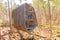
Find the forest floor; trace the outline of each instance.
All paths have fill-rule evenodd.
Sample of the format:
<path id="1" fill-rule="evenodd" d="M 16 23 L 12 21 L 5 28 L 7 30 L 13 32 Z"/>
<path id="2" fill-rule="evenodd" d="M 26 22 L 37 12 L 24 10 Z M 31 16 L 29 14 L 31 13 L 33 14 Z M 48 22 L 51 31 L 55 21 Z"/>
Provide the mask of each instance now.
<path id="1" fill-rule="evenodd" d="M 20 40 L 21 38 L 19 37 L 21 37 L 19 33 L 14 33 L 11 35 L 9 34 L 10 28 L 11 27 L 0 27 L 0 30 L 1 40 Z M 39 38 L 41 39 L 36 39 L 39 40 L 50 40 L 45 38 Z M 60 38 L 56 37 L 51 39 L 54 40 L 56 40 L 54 39 L 60 40 Z M 27 36 L 26 34 L 25 36 Z"/>

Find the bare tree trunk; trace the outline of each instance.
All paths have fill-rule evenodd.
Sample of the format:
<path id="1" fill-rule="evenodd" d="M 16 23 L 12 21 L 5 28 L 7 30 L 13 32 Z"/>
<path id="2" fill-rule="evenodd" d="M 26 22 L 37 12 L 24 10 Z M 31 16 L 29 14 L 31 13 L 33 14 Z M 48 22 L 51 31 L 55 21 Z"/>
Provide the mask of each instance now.
<path id="1" fill-rule="evenodd" d="M 52 36 L 52 30 L 51 19 L 51 14 L 52 14 L 51 10 L 52 12 L 50 4 L 50 0 L 48 0 L 48 4 L 49 14 L 49 19 L 50 23 L 49 21 L 50 25 L 50 30 L 51 34 L 50 35 L 50 39 Z"/>

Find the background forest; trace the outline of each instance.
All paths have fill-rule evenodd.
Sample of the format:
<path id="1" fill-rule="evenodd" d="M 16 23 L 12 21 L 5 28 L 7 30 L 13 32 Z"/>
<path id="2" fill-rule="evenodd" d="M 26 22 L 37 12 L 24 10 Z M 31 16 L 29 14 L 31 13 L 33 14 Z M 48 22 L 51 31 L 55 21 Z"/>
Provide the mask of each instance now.
<path id="1" fill-rule="evenodd" d="M 38 25 L 36 29 L 34 30 L 34 34 L 38 36 L 45 36 L 49 38 L 52 37 L 60 36 L 60 0 L 33 0 L 29 1 L 31 5 L 35 8 L 36 15 L 37 17 Z M 9 1 L 7 0 L 0 0 L 0 25 L 4 25 L 9 24 L 9 8 L 11 12 L 14 8 L 15 8 L 19 6 L 21 2 L 22 4 L 23 0 L 17 0 L 19 1 L 10 0 L 12 1 L 9 0 L 11 2 L 7 2 Z M 46 32 L 46 33 L 45 34 L 45 32 Z"/>

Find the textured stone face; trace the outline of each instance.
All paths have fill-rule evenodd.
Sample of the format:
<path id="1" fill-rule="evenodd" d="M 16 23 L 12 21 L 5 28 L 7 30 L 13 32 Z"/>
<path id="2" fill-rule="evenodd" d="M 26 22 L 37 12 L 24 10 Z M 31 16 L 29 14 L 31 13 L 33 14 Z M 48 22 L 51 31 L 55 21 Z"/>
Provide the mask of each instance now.
<path id="1" fill-rule="evenodd" d="M 21 30 L 25 29 L 25 32 L 27 30 L 29 32 L 34 31 L 32 30 L 36 27 L 37 23 L 36 16 L 34 8 L 30 5 L 26 3 L 25 3 L 21 5 L 12 11 L 12 15 L 14 23 L 14 24 L 16 27 L 16 28 L 20 30 L 21 28 Z"/>

